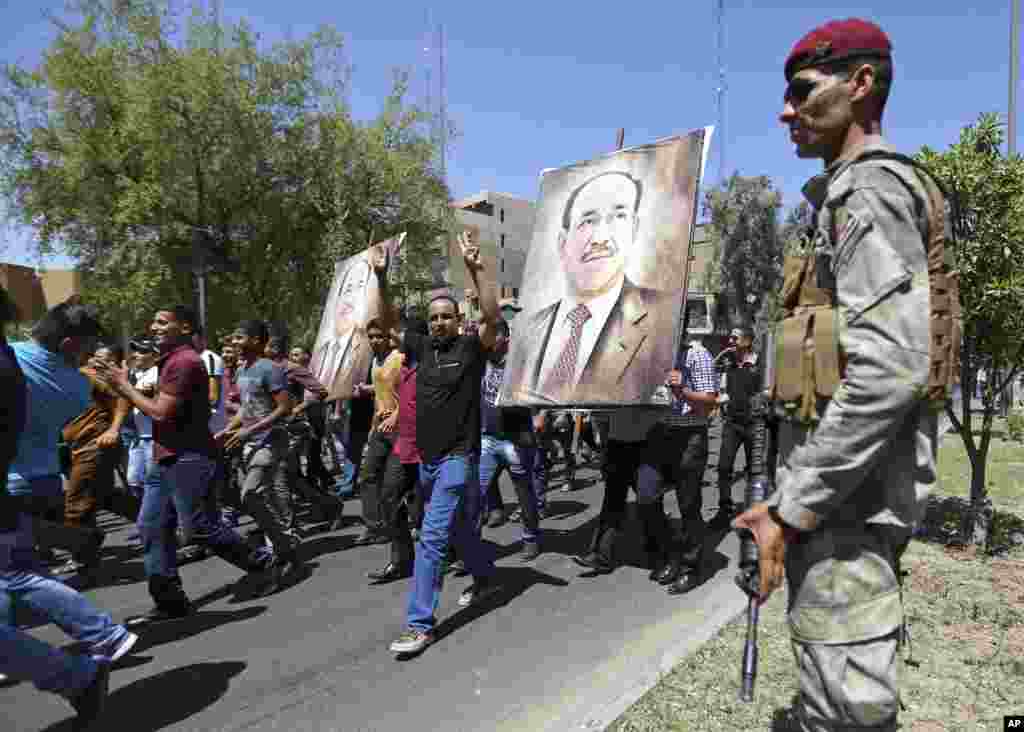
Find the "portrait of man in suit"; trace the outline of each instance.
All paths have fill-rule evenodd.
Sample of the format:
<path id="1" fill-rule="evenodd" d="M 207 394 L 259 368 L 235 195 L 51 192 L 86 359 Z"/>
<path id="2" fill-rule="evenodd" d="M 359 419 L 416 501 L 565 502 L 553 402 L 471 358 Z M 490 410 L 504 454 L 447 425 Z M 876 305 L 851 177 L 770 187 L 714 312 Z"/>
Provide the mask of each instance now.
<path id="1" fill-rule="evenodd" d="M 328 294 L 309 369 L 328 390 L 330 400 L 351 398 L 355 384 L 363 383 L 370 364 L 371 353 L 366 332 L 366 324 L 381 313 L 380 285 L 374 272 L 374 261 L 388 260 L 398 254 L 406 236 L 404 232 L 397 236 L 376 244 L 336 265 L 334 279 Z"/>
<path id="2" fill-rule="evenodd" d="M 320 336 L 315 347 L 311 371 L 327 388 L 332 398 L 344 398 L 351 395 L 353 367 L 360 361 L 360 356 L 369 353 L 364 331 L 367 320 L 369 285 L 373 276 L 371 266 L 362 252 L 343 263 L 347 268 L 337 277 L 325 310 Z"/>
<path id="3" fill-rule="evenodd" d="M 563 284 L 562 298 L 539 311 L 516 318 L 515 333 L 521 343 L 508 367 L 517 400 L 561 403 L 617 403 L 649 401 L 672 362 L 675 293 L 664 293 L 634 284 L 627 275 L 630 258 L 638 255 L 639 210 L 644 191 L 642 182 L 625 171 L 609 171 L 588 178 L 571 190 L 562 212 L 557 249 Z"/>

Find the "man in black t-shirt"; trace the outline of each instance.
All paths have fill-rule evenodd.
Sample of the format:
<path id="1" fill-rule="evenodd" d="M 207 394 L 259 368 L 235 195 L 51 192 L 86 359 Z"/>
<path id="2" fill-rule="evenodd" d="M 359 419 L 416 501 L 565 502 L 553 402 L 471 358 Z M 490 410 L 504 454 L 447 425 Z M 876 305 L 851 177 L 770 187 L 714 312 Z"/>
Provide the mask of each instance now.
<path id="1" fill-rule="evenodd" d="M 739 446 L 743 447 L 749 477 L 749 463 L 752 440 L 751 399 L 759 387 L 760 381 L 757 369 L 757 354 L 752 351 L 753 337 L 749 330 L 735 328 L 730 335 L 730 345 L 715 358 L 715 365 L 719 372 L 725 372 L 728 400 L 724 403 L 721 443 L 719 452 L 718 471 L 719 511 L 711 523 L 716 527 L 726 527 L 735 513 L 736 506 L 732 499 L 733 469 Z"/>
<path id="2" fill-rule="evenodd" d="M 466 268 L 480 297 L 482 321 L 477 335 L 458 335 L 458 305 L 449 295 L 440 296 L 429 302 L 429 337 L 406 331 L 402 347 L 420 363 L 417 372 L 417 444 L 422 456 L 420 479 L 424 493 L 431 496 L 417 546 L 413 581 L 407 609 L 407 630 L 389 646 L 398 654 L 416 654 L 432 643 L 436 609 L 443 584 L 444 562 L 450 541 L 454 541 L 474 583 L 460 595 L 459 606 L 474 604 L 495 591 L 493 555 L 479 536 L 478 521 L 481 501 L 478 468 L 481 433 L 481 383 L 488 351 L 495 345 L 495 327 L 501 317 L 493 289 L 479 290 L 479 273 L 484 269 L 479 249 L 464 233 L 460 238 Z M 380 277 L 382 300 L 390 311 L 390 303 L 384 277 Z M 386 268 L 386 255 L 380 252 L 374 259 L 375 269 Z"/>

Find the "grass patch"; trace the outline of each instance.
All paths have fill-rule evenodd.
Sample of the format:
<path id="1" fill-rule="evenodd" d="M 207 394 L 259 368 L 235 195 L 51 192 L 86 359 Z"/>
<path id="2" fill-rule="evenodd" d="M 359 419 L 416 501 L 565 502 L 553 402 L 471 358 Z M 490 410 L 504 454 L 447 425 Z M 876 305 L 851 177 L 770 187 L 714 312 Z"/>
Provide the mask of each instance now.
<path id="1" fill-rule="evenodd" d="M 959 516 L 969 494 L 970 467 L 959 435 L 946 435 L 939 453 L 940 487 L 931 502 L 921 537 L 912 543 L 904 556 L 906 610 L 912 637 L 910 647 L 901 650 L 900 682 L 905 711 L 900 712 L 901 729 L 909 732 L 974 731 L 1002 729 L 1002 716 L 1024 711 L 1024 547 L 1010 547 L 1010 533 L 1024 529 L 1024 444 L 993 440 L 989 460 L 990 495 L 996 510 L 996 534 L 1006 548 L 996 559 L 956 544 L 951 528 L 959 526 Z M 681 663 L 609 727 L 615 732 L 771 730 L 795 730 L 787 714 L 798 685 L 785 617 L 786 597 L 780 590 L 762 607 L 759 638 L 760 659 L 755 702 L 747 705 L 737 700 L 745 621 L 742 616 L 725 625 L 717 635 Z"/>

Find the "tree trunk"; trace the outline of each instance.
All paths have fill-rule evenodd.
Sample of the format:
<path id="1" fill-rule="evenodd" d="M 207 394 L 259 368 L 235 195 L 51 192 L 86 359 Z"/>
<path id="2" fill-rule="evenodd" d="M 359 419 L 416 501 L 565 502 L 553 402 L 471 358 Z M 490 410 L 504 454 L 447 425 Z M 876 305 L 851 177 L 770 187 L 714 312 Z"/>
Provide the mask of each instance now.
<path id="1" fill-rule="evenodd" d="M 972 467 L 970 506 L 964 517 L 962 536 L 972 545 L 988 548 L 991 540 L 991 533 L 994 514 L 992 503 L 987 494 L 986 482 L 987 468 L 987 444 L 984 451 L 979 450 L 978 460 Z"/>

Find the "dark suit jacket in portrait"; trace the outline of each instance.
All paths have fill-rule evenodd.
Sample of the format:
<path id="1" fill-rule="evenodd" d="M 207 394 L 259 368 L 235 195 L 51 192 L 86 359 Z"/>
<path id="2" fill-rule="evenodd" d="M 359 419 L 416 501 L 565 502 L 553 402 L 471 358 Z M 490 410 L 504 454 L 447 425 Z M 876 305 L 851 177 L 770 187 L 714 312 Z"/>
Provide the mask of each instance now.
<path id="1" fill-rule="evenodd" d="M 665 382 L 668 372 L 672 367 L 676 310 L 672 294 L 636 286 L 626 278 L 619 298 L 610 313 L 574 388 L 569 385 L 557 394 L 541 393 L 542 368 L 559 309 L 559 301 L 533 314 L 516 317 L 512 330 L 512 345 L 509 363 L 505 374 L 506 394 L 534 403 L 588 404 L 649 402 L 656 388 Z"/>

